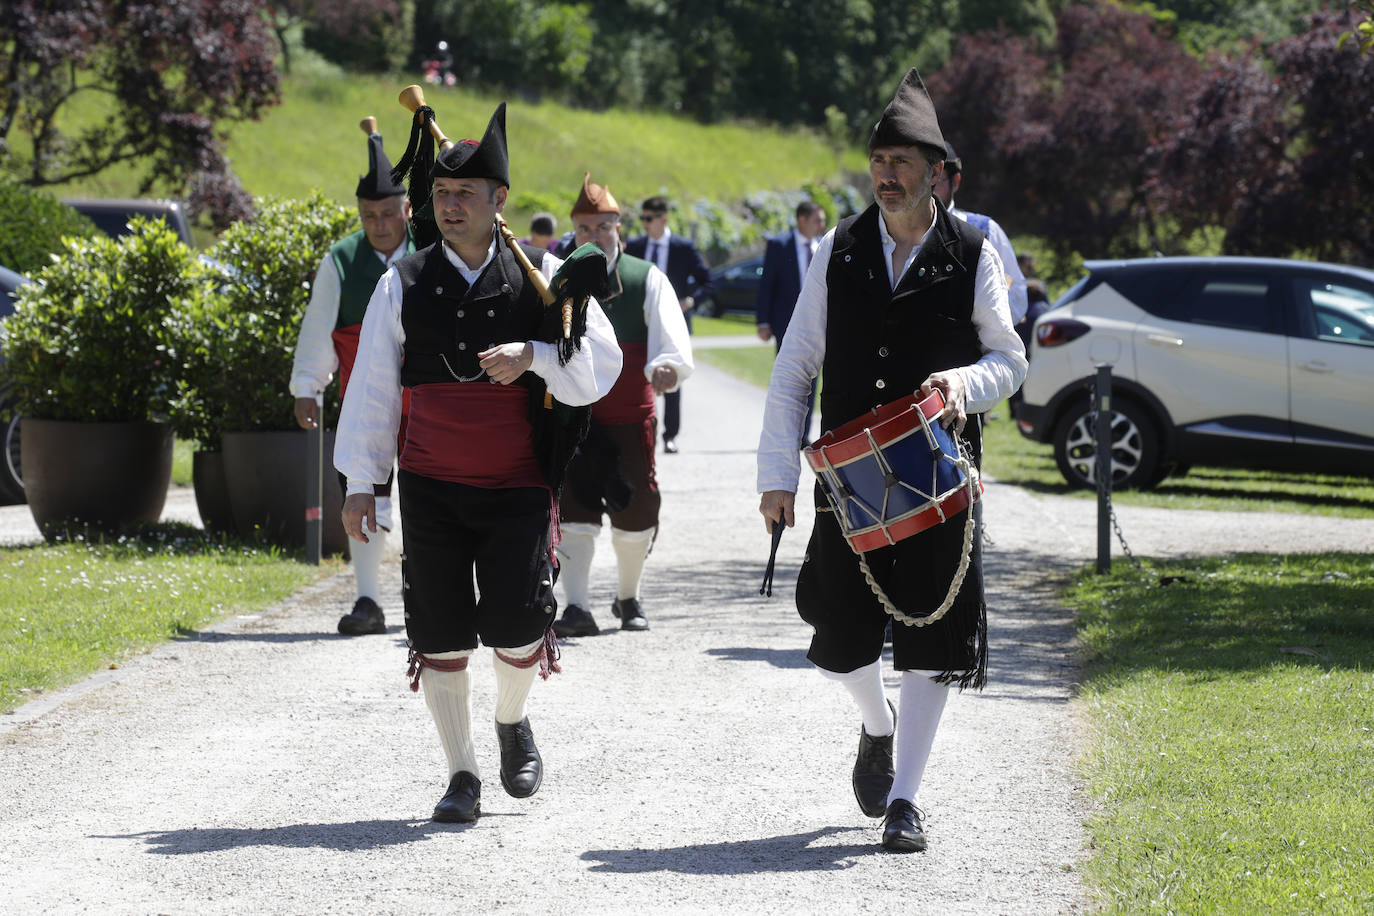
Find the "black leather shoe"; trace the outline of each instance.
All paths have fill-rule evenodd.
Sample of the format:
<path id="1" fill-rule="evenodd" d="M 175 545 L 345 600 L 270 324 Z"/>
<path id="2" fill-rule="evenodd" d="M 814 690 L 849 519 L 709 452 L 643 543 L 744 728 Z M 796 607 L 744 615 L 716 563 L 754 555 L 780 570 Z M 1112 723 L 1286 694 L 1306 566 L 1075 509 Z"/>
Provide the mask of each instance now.
<path id="1" fill-rule="evenodd" d="M 882 847 L 890 851 L 908 853 L 925 850 L 928 844 L 923 829 L 923 815 L 911 802 L 904 799 L 896 799 L 887 807 L 884 820 Z"/>
<path id="2" fill-rule="evenodd" d="M 598 635 L 600 631 L 592 615 L 587 611 L 576 605 L 568 605 L 562 616 L 551 625 L 557 637 L 572 637 Z"/>
<path id="3" fill-rule="evenodd" d="M 500 750 L 501 766 L 501 782 L 508 794 L 517 798 L 529 797 L 537 791 L 542 781 L 542 759 L 535 744 L 527 715 L 519 723 L 509 724 L 495 723 Z"/>
<path id="4" fill-rule="evenodd" d="M 668 454 L 676 454 L 680 451 L 674 439 L 664 439 L 664 452 Z"/>
<path id="5" fill-rule="evenodd" d="M 452 777 L 447 792 L 436 806 L 433 813 L 433 820 L 441 822 L 453 822 L 466 823 L 476 821 L 480 813 L 480 781 L 472 772 L 460 771 Z"/>
<path id="6" fill-rule="evenodd" d="M 878 737 L 870 736 L 862 726 L 858 752 L 852 775 L 852 785 L 861 811 L 869 817 L 876 818 L 884 816 L 887 797 L 894 779 L 893 743 L 895 732 L 896 710 L 888 700 L 894 723 L 894 734 Z"/>
<path id="7" fill-rule="evenodd" d="M 627 599 L 618 599 L 613 602 L 612 611 L 613 615 L 621 620 L 621 630 L 641 631 L 649 629 L 649 624 L 636 597 Z"/>
<path id="8" fill-rule="evenodd" d="M 382 610 L 372 598 L 362 597 L 356 601 L 351 612 L 339 619 L 338 632 L 345 635 L 357 635 L 382 634 L 386 632 L 385 619 Z"/>

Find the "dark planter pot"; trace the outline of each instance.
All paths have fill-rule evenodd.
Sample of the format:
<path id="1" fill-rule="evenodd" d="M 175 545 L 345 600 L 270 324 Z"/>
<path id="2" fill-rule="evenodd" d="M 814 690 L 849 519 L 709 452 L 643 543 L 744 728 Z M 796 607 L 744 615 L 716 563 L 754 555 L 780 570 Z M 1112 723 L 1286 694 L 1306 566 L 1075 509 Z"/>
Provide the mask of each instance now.
<path id="1" fill-rule="evenodd" d="M 224 433 L 222 440 L 225 474 L 235 527 L 240 537 L 247 539 L 264 537 L 271 543 L 291 549 L 303 548 L 305 540 L 306 475 L 308 434 L 304 431 L 272 431 L 268 432 Z M 341 522 L 342 491 L 332 461 L 334 432 L 325 430 L 322 509 L 324 518 L 323 547 L 324 554 L 347 553 L 347 538 Z"/>
<path id="2" fill-rule="evenodd" d="M 159 521 L 171 478 L 173 438 L 169 426 L 153 422 L 108 423 L 59 421 L 24 418 L 21 423 L 25 491 L 30 509 L 39 528 L 48 539 L 60 533 L 65 523 L 84 523 L 113 530 L 140 523 Z"/>
<path id="3" fill-rule="evenodd" d="M 192 476 L 197 508 L 205 530 L 213 534 L 227 534 L 236 532 L 233 518 L 232 507 L 224 465 L 223 453 L 219 451 L 198 451 L 193 454 Z"/>

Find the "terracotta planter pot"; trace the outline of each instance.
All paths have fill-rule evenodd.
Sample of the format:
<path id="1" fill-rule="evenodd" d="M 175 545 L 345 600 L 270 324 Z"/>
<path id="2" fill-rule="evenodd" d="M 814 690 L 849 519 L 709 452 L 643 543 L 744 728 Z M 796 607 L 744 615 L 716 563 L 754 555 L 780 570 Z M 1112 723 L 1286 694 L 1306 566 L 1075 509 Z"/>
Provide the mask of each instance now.
<path id="1" fill-rule="evenodd" d="M 25 492 L 35 522 L 48 539 L 56 535 L 66 522 L 86 523 L 113 530 L 137 523 L 159 521 L 171 478 L 173 438 L 169 427 L 160 423 L 87 423 L 24 418 L 21 422 Z"/>
<path id="2" fill-rule="evenodd" d="M 291 549 L 303 548 L 305 540 L 307 433 L 303 431 L 274 431 L 270 432 L 226 433 L 222 436 L 225 474 L 235 527 L 240 537 L 247 539 L 262 536 L 272 543 Z M 347 538 L 341 522 L 342 491 L 332 463 L 334 432 L 325 430 L 322 509 L 324 518 L 323 547 L 324 554 L 347 553 Z"/>
<path id="3" fill-rule="evenodd" d="M 193 454 L 192 477 L 198 512 L 206 531 L 215 535 L 236 532 L 224 464 L 223 453 L 219 451 L 198 451 Z"/>

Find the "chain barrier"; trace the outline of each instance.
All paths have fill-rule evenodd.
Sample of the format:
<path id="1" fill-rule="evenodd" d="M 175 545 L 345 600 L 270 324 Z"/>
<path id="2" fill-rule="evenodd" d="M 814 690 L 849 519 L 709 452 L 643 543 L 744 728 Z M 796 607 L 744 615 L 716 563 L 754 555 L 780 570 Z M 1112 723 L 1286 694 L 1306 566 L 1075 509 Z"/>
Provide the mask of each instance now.
<path id="1" fill-rule="evenodd" d="M 1114 507 L 1110 488 L 1106 494 L 1110 522 L 1124 554 L 1130 563 L 1139 571 L 1144 571 L 1143 564 L 1133 553 L 1126 540 Z M 1099 441 L 1097 435 L 1097 424 L 1099 420 L 1099 414 L 1096 408 L 1097 404 L 1096 378 L 1089 383 L 1089 419 L 1095 442 Z M 1096 483 L 1100 493 L 1103 476 L 1111 473 L 1111 457 L 1110 452 L 1104 454 L 1100 449 L 1095 449 L 1096 472 L 1097 476 Z"/>

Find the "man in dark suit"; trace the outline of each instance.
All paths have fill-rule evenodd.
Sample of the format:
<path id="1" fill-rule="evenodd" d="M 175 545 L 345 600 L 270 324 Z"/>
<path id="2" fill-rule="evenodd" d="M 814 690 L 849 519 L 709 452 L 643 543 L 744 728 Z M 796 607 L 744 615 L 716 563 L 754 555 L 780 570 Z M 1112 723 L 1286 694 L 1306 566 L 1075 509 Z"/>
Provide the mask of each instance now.
<path id="1" fill-rule="evenodd" d="M 625 250 L 629 255 L 649 261 L 665 273 L 671 283 L 687 322 L 689 334 L 692 327 L 692 313 L 697 302 L 710 294 L 712 287 L 709 270 L 703 258 L 691 240 L 671 232 L 667 225 L 668 201 L 660 195 L 646 199 L 642 204 L 640 217 L 647 234 L 629 239 Z M 665 452 L 674 455 L 678 450 L 675 440 L 680 428 L 681 406 L 681 389 L 665 394 L 663 439 Z"/>
<path id="2" fill-rule="evenodd" d="M 825 229 L 826 219 L 824 209 L 813 201 L 804 201 L 796 208 L 796 228 L 768 240 L 756 305 L 756 323 L 759 336 L 763 341 L 774 340 L 776 347 L 780 349 L 808 268 Z M 814 378 L 803 430 L 803 441 L 809 436 L 817 383 Z"/>

